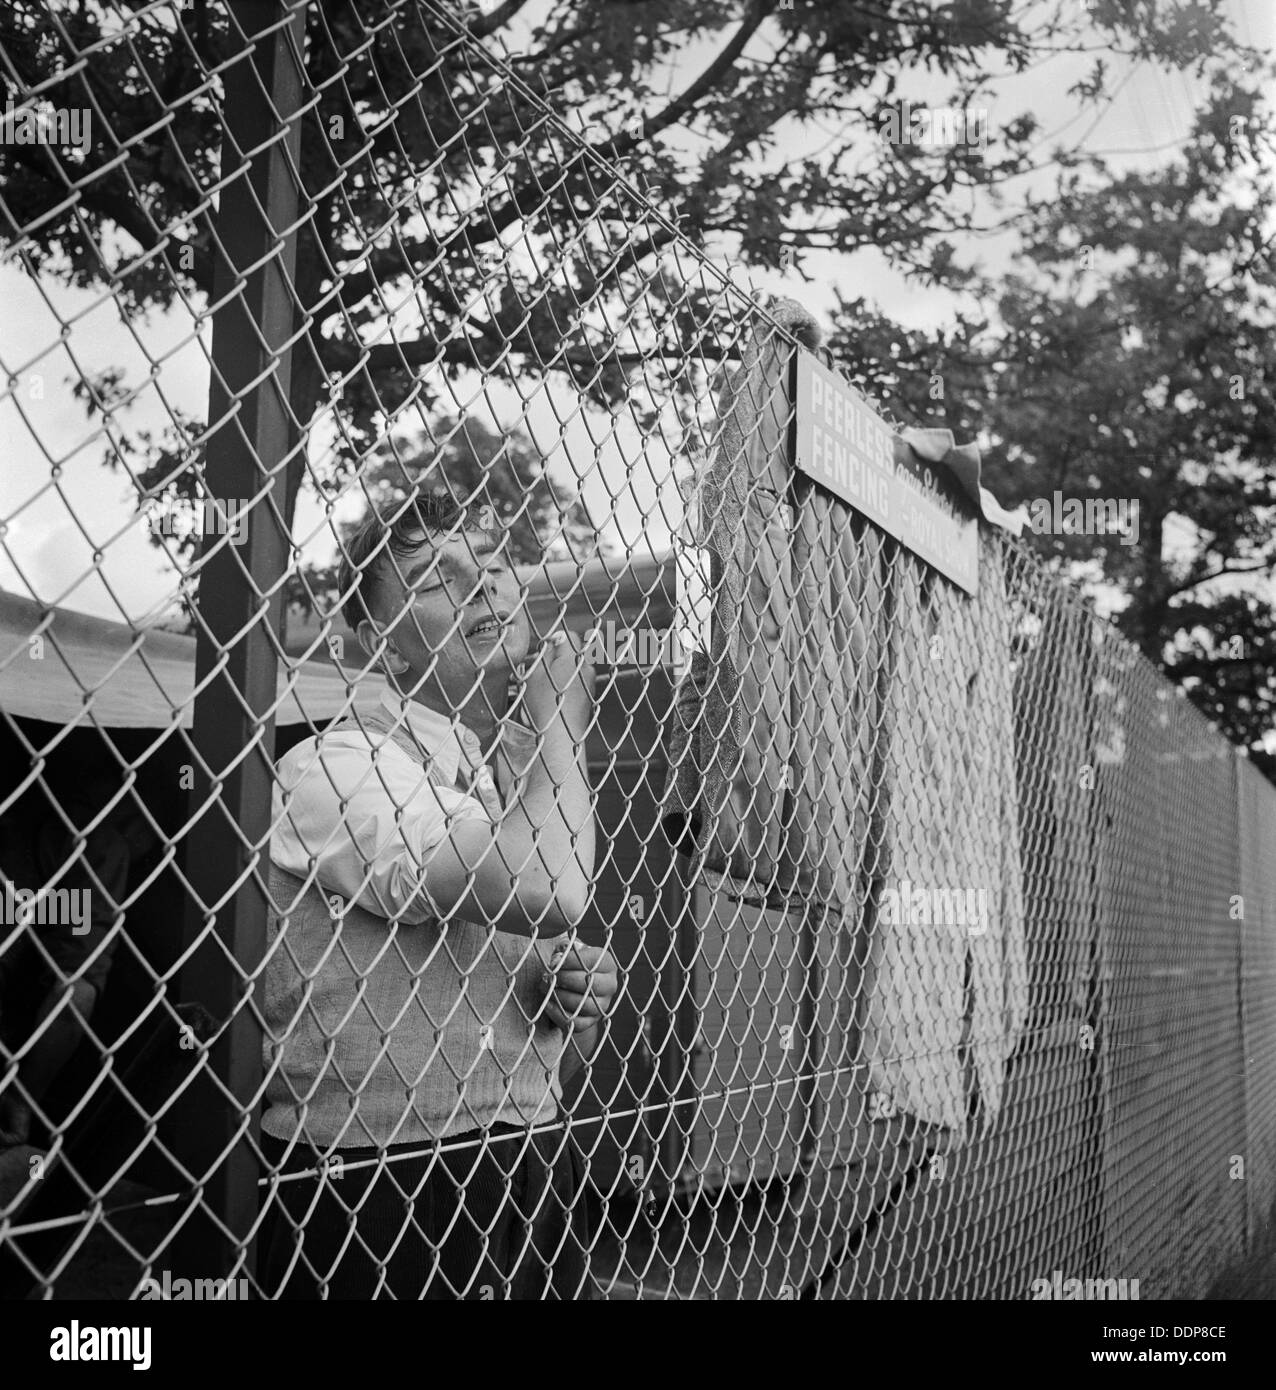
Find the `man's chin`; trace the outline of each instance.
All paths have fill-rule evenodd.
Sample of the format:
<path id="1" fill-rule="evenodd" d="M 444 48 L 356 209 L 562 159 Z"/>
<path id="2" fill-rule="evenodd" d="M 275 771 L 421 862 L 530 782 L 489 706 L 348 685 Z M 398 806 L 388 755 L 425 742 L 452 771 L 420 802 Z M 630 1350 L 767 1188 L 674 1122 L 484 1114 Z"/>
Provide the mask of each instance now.
<path id="1" fill-rule="evenodd" d="M 481 641 L 471 641 L 469 656 L 475 668 L 487 674 L 512 670 L 525 660 L 529 646 L 527 635 L 513 630 L 508 630 L 498 639 L 489 639 Z"/>
<path id="2" fill-rule="evenodd" d="M 511 667 L 516 667 L 526 660 L 530 649 L 530 640 L 528 631 L 520 625 L 507 630 L 498 650 L 505 663 Z"/>

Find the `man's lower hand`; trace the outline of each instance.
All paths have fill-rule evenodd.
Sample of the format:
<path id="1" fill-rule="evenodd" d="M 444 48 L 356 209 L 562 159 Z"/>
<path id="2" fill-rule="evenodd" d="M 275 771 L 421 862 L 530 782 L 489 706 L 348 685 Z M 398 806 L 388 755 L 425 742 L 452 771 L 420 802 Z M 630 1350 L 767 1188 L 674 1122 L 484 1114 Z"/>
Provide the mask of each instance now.
<path id="1" fill-rule="evenodd" d="M 613 1008 L 619 989 L 617 964 L 607 950 L 578 943 L 568 948 L 551 974 L 544 1016 L 567 1033 L 580 1033 L 594 1028 Z"/>

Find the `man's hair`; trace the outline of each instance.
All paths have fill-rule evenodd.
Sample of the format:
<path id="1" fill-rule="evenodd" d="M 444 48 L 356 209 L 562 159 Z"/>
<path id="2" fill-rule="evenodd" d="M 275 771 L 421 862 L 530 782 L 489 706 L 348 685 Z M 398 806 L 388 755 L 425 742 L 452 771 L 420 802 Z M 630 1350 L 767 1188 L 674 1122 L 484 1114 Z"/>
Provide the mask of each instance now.
<path id="1" fill-rule="evenodd" d="M 373 507 L 371 514 L 345 543 L 338 578 L 341 609 L 351 630 L 357 630 L 363 620 L 377 621 L 375 610 L 393 561 L 411 555 L 428 534 L 446 534 L 464 524 L 466 510 L 445 492 L 418 492 L 392 523 L 388 521 Z M 390 505 L 397 510 L 401 500 Z"/>

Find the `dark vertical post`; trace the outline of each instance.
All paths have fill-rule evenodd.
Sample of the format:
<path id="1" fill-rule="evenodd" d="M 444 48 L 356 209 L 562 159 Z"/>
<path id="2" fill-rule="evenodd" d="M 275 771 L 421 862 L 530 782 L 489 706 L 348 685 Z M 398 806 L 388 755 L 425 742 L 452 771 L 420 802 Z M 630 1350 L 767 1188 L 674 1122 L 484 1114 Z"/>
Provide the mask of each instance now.
<path id="1" fill-rule="evenodd" d="M 798 972 L 800 989 L 797 1014 L 798 1034 L 802 1041 L 798 1083 L 795 1089 L 795 1100 L 798 1118 L 799 1171 L 804 1179 L 814 1171 L 818 1155 L 821 1118 L 817 1111 L 819 1104 L 819 1087 L 815 1078 L 824 1059 L 824 1040 L 819 1031 L 818 1007 L 823 990 L 823 973 L 819 957 L 819 944 L 829 911 L 826 904 L 812 900 L 804 903 L 799 930 Z"/>
<path id="2" fill-rule="evenodd" d="M 659 1164 L 672 1192 L 677 1193 L 680 1176 L 691 1155 L 694 1108 L 677 1104 L 695 1094 L 696 1080 L 694 1072 L 695 1050 L 699 1046 L 692 965 L 697 939 L 696 888 L 699 877 L 699 856 L 687 856 L 675 851 L 665 888 L 667 897 L 665 917 L 670 929 L 667 956 L 662 969 L 662 1017 L 663 1039 L 659 1054 L 660 1086 L 669 1106 L 659 1138 Z"/>
<path id="3" fill-rule="evenodd" d="M 177 1256 L 186 1277 L 216 1278 L 253 1272 L 246 1237 L 258 1212 L 257 1170 L 248 1137 L 255 1134 L 257 1090 L 261 1080 L 261 1031 L 252 1009 L 253 977 L 264 954 L 267 902 L 261 879 L 268 862 L 281 579 L 288 560 L 284 473 L 302 444 L 288 407 L 293 333 L 304 6 L 293 0 L 232 0 L 230 14 L 249 47 L 226 72 L 220 202 L 216 218 L 213 334 L 206 481 L 211 494 L 239 523 L 234 541 L 212 528 L 206 537 L 198 600 L 197 695 L 194 708 L 195 781 L 184 868 L 192 889 L 185 925 L 185 947 L 191 954 L 180 978 L 182 999 L 203 1005 L 221 1027 L 199 1079 L 177 1116 L 180 1160 L 202 1186 L 203 1209 L 193 1211 L 179 1238 Z"/>
<path id="4" fill-rule="evenodd" d="M 1238 746 L 1231 750 L 1230 764 L 1233 802 L 1236 812 L 1236 890 L 1241 894 L 1242 918 L 1237 924 L 1236 966 L 1241 1114 L 1239 1120 L 1241 1135 L 1241 1150 L 1251 1164 L 1261 1147 L 1256 1143 L 1257 1111 L 1253 1093 L 1257 1079 L 1252 1063 L 1253 1031 L 1250 1026 L 1251 993 L 1246 966 L 1246 910 L 1251 914 L 1259 912 L 1258 895 L 1249 892 L 1251 878 L 1249 862 L 1251 847 L 1259 843 L 1257 828 L 1251 826 L 1251 804 L 1247 796 L 1246 776 L 1247 750 Z M 1266 1215 L 1255 1200 L 1257 1195 L 1254 1183 L 1244 1183 L 1246 1212 L 1243 1249 L 1247 1255 L 1253 1253 Z"/>

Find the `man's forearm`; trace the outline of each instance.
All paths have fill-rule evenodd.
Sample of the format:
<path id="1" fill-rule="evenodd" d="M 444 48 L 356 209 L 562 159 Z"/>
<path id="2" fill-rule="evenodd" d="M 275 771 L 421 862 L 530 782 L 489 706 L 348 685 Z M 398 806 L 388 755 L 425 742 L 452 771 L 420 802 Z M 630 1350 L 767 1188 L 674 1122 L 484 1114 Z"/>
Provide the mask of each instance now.
<path id="1" fill-rule="evenodd" d="M 503 824 L 501 838 L 508 843 L 516 839 L 526 854 L 528 868 L 548 875 L 565 900 L 583 905 L 587 899 L 595 863 L 595 826 L 584 742 L 573 744 L 567 730 L 560 724 L 545 736 L 542 751 L 529 769 L 522 795 Z"/>
<path id="2" fill-rule="evenodd" d="M 432 915 L 444 918 L 454 911 L 460 918 L 519 935 L 555 934 L 578 925 L 587 911 L 595 863 L 595 827 L 584 745 L 575 745 L 561 725 L 543 735 L 541 750 L 532 766 L 522 773 L 518 790 L 499 821 L 458 820 L 445 840 L 423 855 L 415 890 Z"/>

